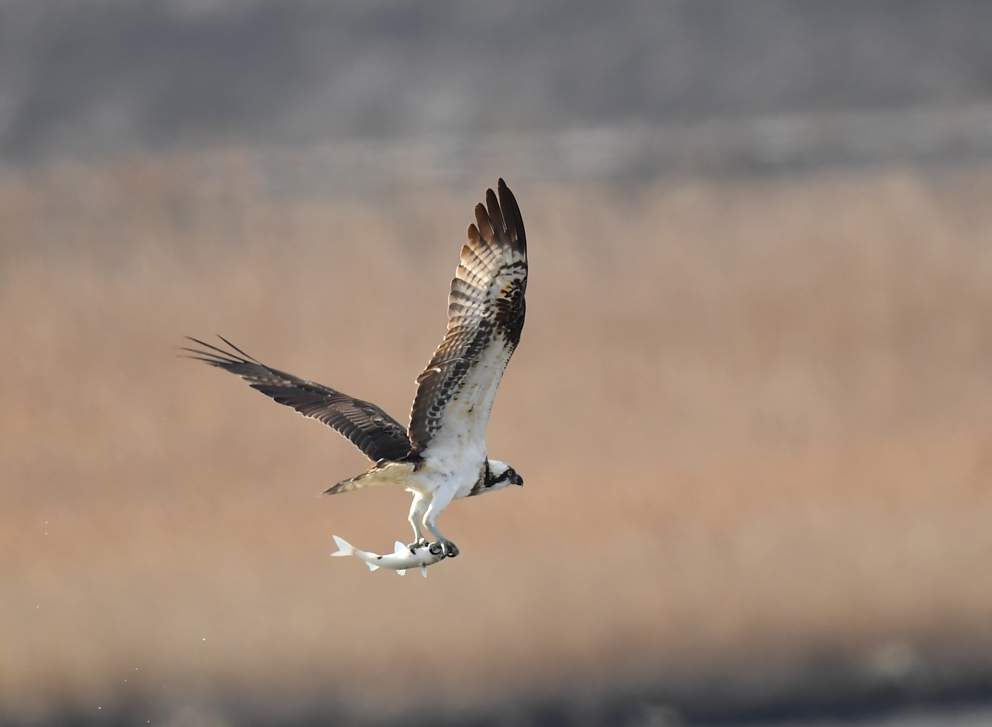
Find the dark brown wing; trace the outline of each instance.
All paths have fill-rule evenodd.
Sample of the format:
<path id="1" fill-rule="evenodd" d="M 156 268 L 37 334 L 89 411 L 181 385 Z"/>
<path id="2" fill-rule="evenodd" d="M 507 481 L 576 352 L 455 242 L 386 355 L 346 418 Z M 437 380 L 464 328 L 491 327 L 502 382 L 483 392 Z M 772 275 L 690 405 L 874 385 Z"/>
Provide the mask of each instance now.
<path id="1" fill-rule="evenodd" d="M 497 196 L 490 188 L 486 195 L 486 206 L 478 204 L 475 211 L 477 223 L 468 227 L 468 243 L 462 248 L 460 262 L 449 293 L 447 334 L 418 380 L 419 386 L 411 413 L 410 438 L 415 452 L 422 454 L 428 447 L 476 447 L 485 453 L 485 433 L 495 392 L 507 364 L 519 341 L 525 317 L 525 294 L 528 271 L 525 233 L 517 202 L 501 178 Z"/>
<path id="2" fill-rule="evenodd" d="M 373 461 L 404 459 L 410 450 L 410 443 L 405 428 L 376 405 L 354 398 L 330 388 L 268 367 L 249 356 L 225 339 L 220 337 L 231 350 L 222 349 L 194 338 L 188 338 L 203 348 L 184 348 L 192 358 L 238 375 L 252 387 L 279 403 L 293 408 L 303 415 L 323 422 L 344 436 Z"/>

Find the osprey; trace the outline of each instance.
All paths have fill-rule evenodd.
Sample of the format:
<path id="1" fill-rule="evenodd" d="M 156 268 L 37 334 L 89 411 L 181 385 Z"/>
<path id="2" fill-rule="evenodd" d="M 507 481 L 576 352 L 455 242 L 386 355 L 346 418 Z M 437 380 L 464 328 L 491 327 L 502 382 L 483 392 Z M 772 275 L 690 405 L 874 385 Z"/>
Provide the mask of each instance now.
<path id="1" fill-rule="evenodd" d="M 327 488 L 325 494 L 337 494 L 370 485 L 397 484 L 414 493 L 409 518 L 415 537 L 411 552 L 427 544 L 421 525 L 435 537 L 445 556 L 457 556 L 460 550 L 437 529 L 436 519 L 452 500 L 523 484 L 521 476 L 508 464 L 488 458 L 486 444 L 488 418 L 501 377 L 519 341 L 524 321 L 528 268 L 525 233 L 517 202 L 501 178 L 497 194 L 487 189 L 485 206 L 479 203 L 448 296 L 448 321 L 446 335 L 417 381 L 418 385 L 407 429 L 374 404 L 266 366 L 223 338 L 226 349 L 189 338 L 201 348 L 185 348 L 193 358 L 238 375 L 255 389 L 306 416 L 322 421 L 351 441 L 374 463 L 368 471 Z"/>

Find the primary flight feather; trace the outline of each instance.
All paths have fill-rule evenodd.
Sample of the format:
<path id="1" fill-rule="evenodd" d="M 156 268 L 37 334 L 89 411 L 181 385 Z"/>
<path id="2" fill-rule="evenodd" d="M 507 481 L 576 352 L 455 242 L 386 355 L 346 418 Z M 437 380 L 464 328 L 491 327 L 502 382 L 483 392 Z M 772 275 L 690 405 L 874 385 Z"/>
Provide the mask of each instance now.
<path id="1" fill-rule="evenodd" d="M 448 323 L 446 335 L 417 381 L 418 387 L 407 429 L 374 404 L 266 366 L 221 337 L 226 349 L 191 338 L 200 348 L 186 348 L 191 357 L 242 377 L 251 387 L 308 417 L 320 420 L 342 434 L 375 463 L 367 472 L 328 487 L 325 493 L 334 494 L 373 484 L 399 484 L 414 494 L 409 520 L 416 536 L 411 548 L 424 547 L 423 525 L 436 539 L 444 556 L 457 556 L 458 548 L 437 530 L 436 518 L 453 500 L 524 483 L 509 464 L 487 458 L 486 429 L 497 387 L 520 338 L 525 316 L 525 298 L 528 270 L 526 238 L 520 212 L 514 196 L 500 178 L 497 193 L 487 189 L 486 203 L 475 206 L 476 223 L 470 225 L 448 298 Z"/>

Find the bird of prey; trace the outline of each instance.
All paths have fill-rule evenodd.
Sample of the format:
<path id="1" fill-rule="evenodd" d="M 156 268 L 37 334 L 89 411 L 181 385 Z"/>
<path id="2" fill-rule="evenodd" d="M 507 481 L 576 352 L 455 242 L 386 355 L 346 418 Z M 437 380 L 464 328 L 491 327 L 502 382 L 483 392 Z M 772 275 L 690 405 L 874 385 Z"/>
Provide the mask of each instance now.
<path id="1" fill-rule="evenodd" d="M 374 463 L 368 471 L 333 485 L 324 492 L 333 495 L 370 485 L 397 484 L 414 493 L 409 519 L 415 533 L 411 550 L 426 545 L 422 525 L 433 535 L 447 557 L 457 556 L 460 550 L 437 529 L 436 519 L 452 500 L 523 484 L 522 478 L 509 464 L 488 458 L 485 435 L 492 404 L 503 373 L 519 341 L 524 321 L 528 267 L 525 231 L 516 199 L 500 178 L 497 193 L 486 191 L 486 205 L 478 204 L 448 296 L 448 331 L 420 377 L 407 429 L 379 407 L 336 390 L 266 366 L 221 337 L 226 349 L 190 338 L 199 348 L 185 348 L 191 357 L 242 377 L 251 387 L 306 416 L 322 421 L 351 441 Z"/>

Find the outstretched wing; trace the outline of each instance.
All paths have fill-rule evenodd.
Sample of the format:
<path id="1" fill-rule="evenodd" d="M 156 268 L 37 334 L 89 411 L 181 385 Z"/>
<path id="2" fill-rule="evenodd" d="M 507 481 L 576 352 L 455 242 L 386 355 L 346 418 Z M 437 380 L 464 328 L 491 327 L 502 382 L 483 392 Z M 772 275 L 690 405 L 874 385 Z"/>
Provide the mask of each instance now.
<path id="1" fill-rule="evenodd" d="M 354 398 L 335 390 L 268 367 L 249 356 L 225 339 L 220 337 L 231 350 L 226 350 L 193 338 L 189 339 L 203 348 L 184 348 L 192 358 L 238 375 L 252 387 L 279 403 L 292 407 L 303 415 L 321 421 L 343 435 L 372 460 L 399 460 L 405 458 L 411 447 L 405 428 L 376 405 Z"/>
<path id="2" fill-rule="evenodd" d="M 429 448 L 480 448 L 484 457 L 486 428 L 496 390 L 506 366 L 519 341 L 525 317 L 525 294 L 528 270 L 525 233 L 517 202 L 501 178 L 498 184 L 498 198 L 490 188 L 486 195 L 486 206 L 477 205 L 475 211 L 477 223 L 468 227 L 468 243 L 462 248 L 461 259 L 449 293 L 447 334 L 418 380 L 419 388 L 411 411 L 410 438 L 415 453 L 422 454 Z"/>

